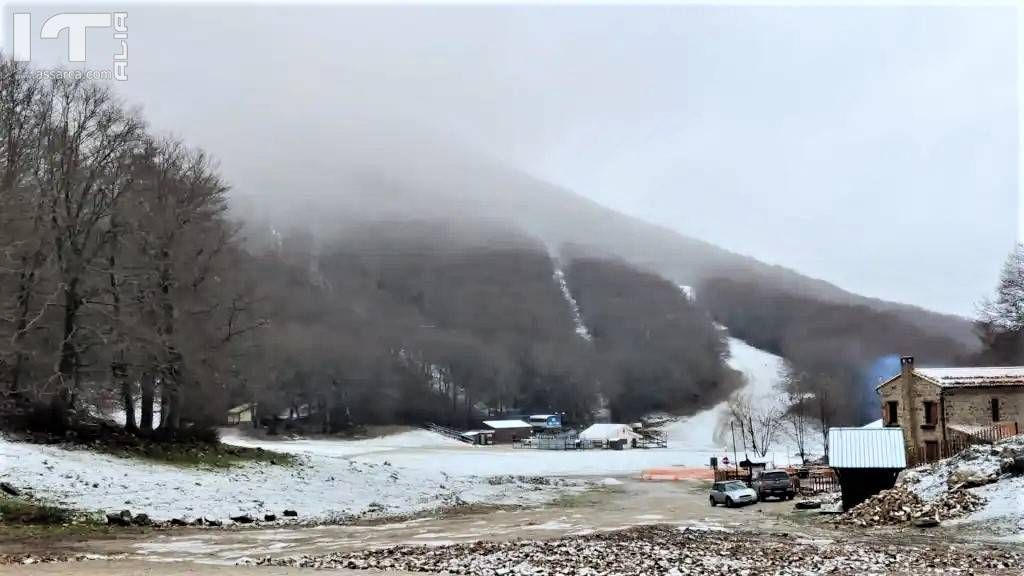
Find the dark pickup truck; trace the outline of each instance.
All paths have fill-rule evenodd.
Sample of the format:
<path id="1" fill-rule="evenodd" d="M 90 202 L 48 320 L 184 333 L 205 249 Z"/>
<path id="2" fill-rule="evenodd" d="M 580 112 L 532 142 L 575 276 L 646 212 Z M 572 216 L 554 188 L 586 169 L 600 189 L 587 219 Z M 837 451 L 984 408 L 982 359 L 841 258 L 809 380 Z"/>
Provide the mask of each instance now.
<path id="1" fill-rule="evenodd" d="M 752 487 L 757 493 L 759 501 L 772 496 L 788 500 L 792 499 L 796 493 L 795 485 L 785 470 L 766 470 L 754 481 Z"/>

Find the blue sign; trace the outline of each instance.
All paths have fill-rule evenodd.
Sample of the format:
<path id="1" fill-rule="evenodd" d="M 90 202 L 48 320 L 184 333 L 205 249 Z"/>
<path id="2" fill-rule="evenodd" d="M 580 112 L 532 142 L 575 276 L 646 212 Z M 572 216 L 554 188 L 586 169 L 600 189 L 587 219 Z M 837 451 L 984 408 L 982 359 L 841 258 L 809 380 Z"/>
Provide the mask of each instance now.
<path id="1" fill-rule="evenodd" d="M 558 429 L 562 427 L 560 415 L 549 415 L 545 421 L 544 427 L 550 429 Z"/>

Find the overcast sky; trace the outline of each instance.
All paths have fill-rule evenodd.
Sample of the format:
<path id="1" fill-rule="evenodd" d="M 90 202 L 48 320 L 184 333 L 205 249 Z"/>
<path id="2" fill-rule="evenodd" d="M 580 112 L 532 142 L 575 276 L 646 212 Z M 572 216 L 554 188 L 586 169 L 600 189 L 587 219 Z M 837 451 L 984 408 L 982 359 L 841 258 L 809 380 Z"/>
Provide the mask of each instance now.
<path id="1" fill-rule="evenodd" d="M 919 8 L 485 7 L 192 7 L 129 7 L 129 80 L 118 85 L 129 101 L 142 105 L 153 127 L 175 133 L 219 156 L 226 176 L 242 188 L 254 157 L 301 163 L 274 143 L 302 137 L 303 131 L 347 124 L 408 125 L 461 143 L 612 207 L 744 254 L 827 280 L 855 292 L 967 315 L 991 289 L 1016 236 L 1018 180 L 1017 15 L 1013 8 Z M 34 62 L 51 56 L 57 41 L 36 41 Z M 89 44 L 90 64 L 110 59 L 103 44 Z"/>

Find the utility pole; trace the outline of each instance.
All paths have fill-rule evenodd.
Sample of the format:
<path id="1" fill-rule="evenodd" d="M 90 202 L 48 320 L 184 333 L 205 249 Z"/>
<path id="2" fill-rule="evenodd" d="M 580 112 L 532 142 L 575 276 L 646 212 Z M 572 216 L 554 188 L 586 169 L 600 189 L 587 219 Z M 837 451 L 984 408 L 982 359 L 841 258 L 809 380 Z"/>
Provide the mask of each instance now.
<path id="1" fill-rule="evenodd" d="M 738 460 L 736 447 L 735 440 L 734 420 L 730 420 L 730 427 L 731 431 L 732 441 L 734 456 L 734 467 L 738 473 Z"/>

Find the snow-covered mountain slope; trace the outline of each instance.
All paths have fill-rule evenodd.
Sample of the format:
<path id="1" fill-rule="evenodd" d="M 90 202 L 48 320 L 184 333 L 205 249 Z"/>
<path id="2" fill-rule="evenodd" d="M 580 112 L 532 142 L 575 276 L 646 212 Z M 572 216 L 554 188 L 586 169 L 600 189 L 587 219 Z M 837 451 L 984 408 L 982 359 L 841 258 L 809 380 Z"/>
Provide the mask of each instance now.
<path id="1" fill-rule="evenodd" d="M 556 268 L 554 272 L 554 279 L 558 285 L 561 293 L 566 302 L 568 308 L 574 324 L 576 334 L 584 340 L 590 342 L 592 337 L 581 316 L 578 304 L 572 295 L 567 284 L 564 273 L 560 268 Z"/>
<path id="2" fill-rule="evenodd" d="M 783 358 L 754 347 L 739 339 L 731 337 L 728 339 L 730 350 L 729 366 L 745 375 L 746 383 L 741 392 L 750 396 L 753 401 L 772 399 L 777 393 L 776 388 L 780 378 L 780 371 L 783 365 Z M 698 449 L 723 449 L 730 445 L 728 403 L 724 401 L 711 408 L 689 417 L 672 422 L 661 428 L 667 433 L 670 445 Z"/>

